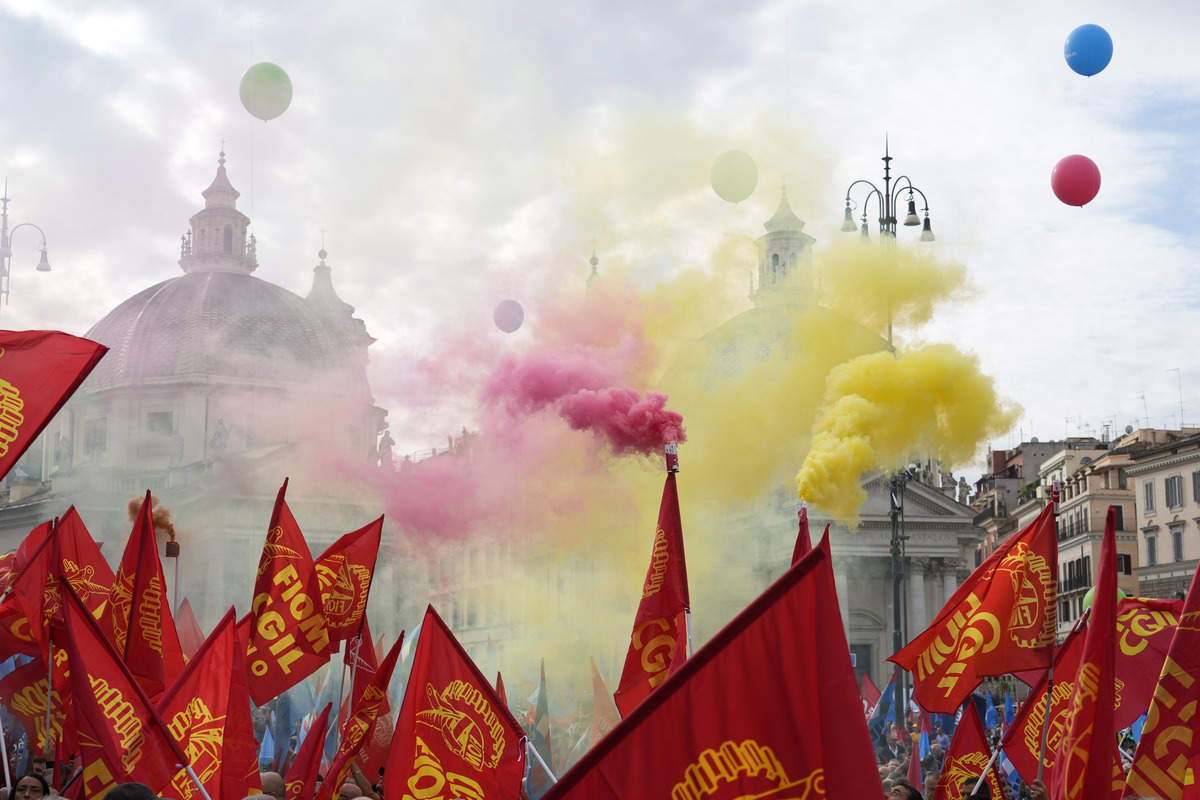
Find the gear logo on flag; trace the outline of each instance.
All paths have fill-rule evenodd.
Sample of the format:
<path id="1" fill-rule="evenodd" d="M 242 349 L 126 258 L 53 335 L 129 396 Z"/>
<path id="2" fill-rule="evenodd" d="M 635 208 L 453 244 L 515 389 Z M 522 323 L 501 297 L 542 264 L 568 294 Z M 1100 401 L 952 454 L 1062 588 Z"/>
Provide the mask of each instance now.
<path id="1" fill-rule="evenodd" d="M 316 568 L 326 615 L 339 621 L 338 627 L 347 628 L 355 626 L 361 619 L 365 610 L 367 591 L 371 578 L 370 570 L 361 565 L 348 563 L 346 557 L 339 552 L 324 557 L 316 563 Z"/>
<path id="2" fill-rule="evenodd" d="M 952 800 L 959 800 L 963 799 L 962 788 L 963 784 L 972 779 L 977 779 L 988 766 L 988 756 L 980 752 L 973 752 L 952 760 L 948 760 L 943 769 L 939 784 L 946 787 L 948 797 Z M 1000 788 L 997 784 L 993 770 L 989 770 L 985 782 L 990 788 L 992 797 L 1000 796 Z"/>
<path id="3" fill-rule="evenodd" d="M 745 740 L 739 744 L 732 741 L 725 741 L 718 749 L 705 749 L 696 761 L 686 767 L 684 779 L 673 787 L 671 797 L 675 800 L 806 800 L 825 797 L 823 769 L 817 769 L 803 779 L 791 781 L 773 750 L 753 740 Z"/>
<path id="4" fill-rule="evenodd" d="M 1043 647 L 1054 642 L 1056 635 L 1054 617 L 1045 610 L 1055 608 L 1057 586 L 1045 558 L 1033 551 L 1027 543 L 1019 542 L 997 567 L 997 572 L 1009 572 L 1016 598 L 1011 615 L 1009 627 L 1011 640 L 1020 647 L 1031 648 Z"/>
<path id="5" fill-rule="evenodd" d="M 221 766 L 226 716 L 216 717 L 201 699 L 193 698 L 184 711 L 175 715 L 167 725 L 178 741 L 186 741 L 185 753 L 201 782 L 207 784 Z M 180 772 L 172 782 L 171 787 L 184 800 L 191 800 L 197 793 L 194 783 L 185 772 Z"/>
<path id="6" fill-rule="evenodd" d="M 457 756 L 478 770 L 495 769 L 499 763 L 505 748 L 504 734 L 505 729 L 486 697 L 472 686 L 460 680 L 453 680 L 440 694 L 431 683 L 426 685 L 426 694 L 433 708 L 417 712 L 417 722 L 439 730 L 447 747 Z"/>
<path id="7" fill-rule="evenodd" d="M 298 560 L 304 558 L 296 549 L 278 544 L 284 533 L 282 526 L 277 525 L 270 530 L 266 539 L 256 576 L 256 580 L 261 579 L 273 559 L 285 559 Z"/>
<path id="8" fill-rule="evenodd" d="M 1045 768 L 1053 767 L 1056 754 L 1067 730 L 1070 698 L 1073 692 L 1074 680 L 1064 680 L 1053 684 L 1051 703 L 1051 719 L 1047 735 L 1044 764 Z M 1031 707 L 1025 730 L 1024 744 L 1027 750 L 1035 755 L 1040 752 L 1042 731 L 1045 714 L 1045 703 L 1040 701 Z"/>

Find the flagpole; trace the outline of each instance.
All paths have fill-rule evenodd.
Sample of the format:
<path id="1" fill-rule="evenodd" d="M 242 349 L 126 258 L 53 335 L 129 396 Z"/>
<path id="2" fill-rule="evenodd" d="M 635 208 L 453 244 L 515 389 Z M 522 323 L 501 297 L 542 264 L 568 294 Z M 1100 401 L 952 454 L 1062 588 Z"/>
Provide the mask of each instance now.
<path id="1" fill-rule="evenodd" d="M 527 753 L 532 753 L 548 776 L 550 777 L 552 784 L 557 783 L 558 779 L 550 769 L 536 749 L 532 744 L 528 738 L 526 738 L 526 747 Z"/>
<path id="2" fill-rule="evenodd" d="M 678 444 L 673 441 L 667 442 L 664 446 L 664 451 L 666 466 L 666 470 L 668 474 L 679 472 L 678 449 Z M 687 640 L 687 652 L 688 658 L 691 658 L 694 652 L 692 633 L 691 616 L 690 607 L 685 610 L 685 628 Z"/>
<path id="3" fill-rule="evenodd" d="M 336 718 L 335 733 L 335 750 L 340 747 L 342 714 L 342 698 L 344 690 L 345 676 L 346 667 L 345 660 L 345 652 L 348 648 L 348 642 L 343 640 L 342 645 L 339 649 L 343 654 L 343 662 L 341 674 L 339 679 L 338 700 L 337 698 L 338 709 Z"/>
<path id="4" fill-rule="evenodd" d="M 1043 775 L 1043 769 L 1048 738 L 1048 733 L 1052 703 L 1054 658 L 1052 653 L 1048 674 L 1046 708 L 1043 724 L 1043 728 L 1037 775 L 1037 780 L 1041 782 Z M 1061 494 L 1061 482 L 1056 478 L 1051 485 L 1050 501 L 1057 519 Z"/>
<path id="5" fill-rule="evenodd" d="M 1048 732 L 1052 703 L 1053 681 L 1053 663 L 1050 664 L 1048 675 L 1046 706 L 1045 717 L 1043 723 L 1043 728 L 1037 775 L 1037 780 L 1042 781 L 1044 763 L 1048 738 Z"/>
<path id="6" fill-rule="evenodd" d="M 0 757 L 3 761 L 3 770 L 5 786 L 12 786 L 13 784 L 11 777 L 8 753 L 7 750 L 7 744 L 3 725 L 0 723 Z"/>
<path id="7" fill-rule="evenodd" d="M 192 767 L 190 763 L 184 763 L 183 766 L 197 788 L 204 800 L 211 800 L 211 799 Z"/>
<path id="8" fill-rule="evenodd" d="M 999 747 L 993 751 L 989 761 L 973 788 L 971 794 L 973 795 L 979 790 L 981 786 L 986 780 L 988 774 L 992 768 L 1001 751 Z M 1040 769 L 1038 780 L 1041 780 Z"/>

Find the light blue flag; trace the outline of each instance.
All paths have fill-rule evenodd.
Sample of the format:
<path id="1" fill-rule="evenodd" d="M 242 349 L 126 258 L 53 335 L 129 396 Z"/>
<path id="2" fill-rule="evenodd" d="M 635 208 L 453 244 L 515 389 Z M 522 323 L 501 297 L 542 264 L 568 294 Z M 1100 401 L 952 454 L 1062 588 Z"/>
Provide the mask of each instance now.
<path id="1" fill-rule="evenodd" d="M 991 729 L 996 727 L 998 723 L 997 712 L 989 689 L 987 696 L 986 712 L 984 724 L 986 728 Z"/>
<path id="2" fill-rule="evenodd" d="M 1147 718 L 1147 713 L 1142 714 L 1132 725 L 1131 730 L 1135 742 L 1140 742 L 1143 728 Z"/>
<path id="3" fill-rule="evenodd" d="M 274 765 L 275 751 L 274 739 L 269 725 L 265 730 L 260 750 L 259 759 L 260 766 L 265 764 Z"/>
<path id="4" fill-rule="evenodd" d="M 1011 725 L 1015 717 L 1015 710 L 1012 698 L 1011 692 L 1005 692 L 1005 710 L 1004 712 L 1006 725 Z"/>

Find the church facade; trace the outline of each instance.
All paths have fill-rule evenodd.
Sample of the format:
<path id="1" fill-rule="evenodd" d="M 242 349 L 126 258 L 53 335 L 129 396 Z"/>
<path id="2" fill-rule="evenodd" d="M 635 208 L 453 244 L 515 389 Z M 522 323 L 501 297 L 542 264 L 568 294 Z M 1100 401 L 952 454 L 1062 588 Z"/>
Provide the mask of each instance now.
<path id="1" fill-rule="evenodd" d="M 176 529 L 159 533 L 165 559 L 169 596 L 177 603 L 187 596 L 203 628 L 209 629 L 232 604 L 245 613 L 275 497 L 285 477 L 289 479 L 287 499 L 315 554 L 342 534 L 365 525 L 382 514 L 382 503 L 363 478 L 380 468 L 376 442 L 386 426 L 386 411 L 375 405 L 366 377 L 367 349 L 374 340 L 335 291 L 322 249 L 306 298 L 256 277 L 257 246 L 249 219 L 235 207 L 239 194 L 229 181 L 222 152 L 212 184 L 203 191 L 204 207 L 193 216 L 180 244 L 179 274 L 129 297 L 83 334 L 111 349 L 23 459 L 18 474 L 7 477 L 7 500 L 0 507 L 0 551 L 11 549 L 36 524 L 60 515 L 73 503 L 110 562 L 116 562 L 132 527 L 126 505 L 149 489 L 170 512 Z M 164 547 L 172 535 L 178 547 Z"/>

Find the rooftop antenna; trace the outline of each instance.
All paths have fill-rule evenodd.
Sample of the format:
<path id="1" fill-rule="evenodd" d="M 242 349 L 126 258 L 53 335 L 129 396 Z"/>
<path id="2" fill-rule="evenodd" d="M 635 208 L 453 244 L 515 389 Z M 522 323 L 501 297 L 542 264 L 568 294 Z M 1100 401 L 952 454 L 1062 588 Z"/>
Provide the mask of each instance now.
<path id="1" fill-rule="evenodd" d="M 1147 403 L 1144 390 L 1142 390 L 1136 395 L 1143 401 L 1144 415 L 1144 420 L 1143 427 L 1149 428 L 1150 427 Z"/>
<path id="2" fill-rule="evenodd" d="M 1179 367 L 1166 370 L 1169 372 L 1172 371 L 1176 372 L 1179 397 L 1179 426 L 1181 431 L 1184 426 L 1184 412 L 1181 377 L 1181 371 Z"/>

